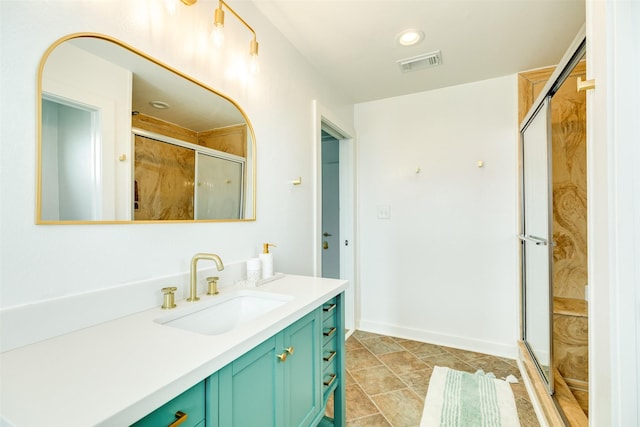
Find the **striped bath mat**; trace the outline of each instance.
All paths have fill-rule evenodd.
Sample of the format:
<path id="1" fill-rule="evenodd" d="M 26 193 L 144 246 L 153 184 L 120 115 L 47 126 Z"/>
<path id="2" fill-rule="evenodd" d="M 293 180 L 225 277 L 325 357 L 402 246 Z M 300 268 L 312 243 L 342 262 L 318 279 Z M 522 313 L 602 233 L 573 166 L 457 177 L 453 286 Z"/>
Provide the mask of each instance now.
<path id="1" fill-rule="evenodd" d="M 520 425 L 514 398 L 510 385 L 505 381 L 442 367 L 436 366 L 431 375 L 420 427 L 519 427 Z"/>

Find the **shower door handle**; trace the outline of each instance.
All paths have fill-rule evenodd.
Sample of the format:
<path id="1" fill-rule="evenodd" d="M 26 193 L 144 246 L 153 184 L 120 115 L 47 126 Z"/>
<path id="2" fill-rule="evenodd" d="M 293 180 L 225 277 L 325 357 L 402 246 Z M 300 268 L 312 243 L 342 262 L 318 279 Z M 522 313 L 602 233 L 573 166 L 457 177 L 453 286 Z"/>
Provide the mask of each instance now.
<path id="1" fill-rule="evenodd" d="M 548 240 L 540 237 L 529 235 L 519 235 L 519 239 L 522 241 L 527 241 L 533 243 L 537 245 L 541 245 L 545 246 L 548 245 Z"/>

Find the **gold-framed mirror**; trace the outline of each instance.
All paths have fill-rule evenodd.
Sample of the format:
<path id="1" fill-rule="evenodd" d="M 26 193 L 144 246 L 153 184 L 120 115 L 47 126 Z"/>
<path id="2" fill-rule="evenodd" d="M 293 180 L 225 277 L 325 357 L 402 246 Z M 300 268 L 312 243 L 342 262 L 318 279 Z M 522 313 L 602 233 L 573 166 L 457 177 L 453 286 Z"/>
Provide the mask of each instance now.
<path id="1" fill-rule="evenodd" d="M 120 41 L 102 34 L 79 33 L 65 36 L 54 43 L 44 54 L 39 67 L 37 98 L 38 110 L 36 224 L 69 224 L 228 221 L 255 221 L 256 159 L 255 137 L 250 121 L 242 109 L 230 98 Z"/>

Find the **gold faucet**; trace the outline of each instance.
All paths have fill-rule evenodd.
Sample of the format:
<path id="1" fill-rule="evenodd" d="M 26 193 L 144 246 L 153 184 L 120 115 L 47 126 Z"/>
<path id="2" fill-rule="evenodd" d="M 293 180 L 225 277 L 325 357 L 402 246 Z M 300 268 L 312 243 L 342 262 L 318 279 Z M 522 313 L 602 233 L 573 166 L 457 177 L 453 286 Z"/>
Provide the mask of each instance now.
<path id="1" fill-rule="evenodd" d="M 218 271 L 224 270 L 224 266 L 219 256 L 215 254 L 199 253 L 194 255 L 191 261 L 190 276 L 190 294 L 186 301 L 193 302 L 200 300 L 197 294 L 197 264 L 198 260 L 204 259 L 214 261 L 216 264 Z"/>

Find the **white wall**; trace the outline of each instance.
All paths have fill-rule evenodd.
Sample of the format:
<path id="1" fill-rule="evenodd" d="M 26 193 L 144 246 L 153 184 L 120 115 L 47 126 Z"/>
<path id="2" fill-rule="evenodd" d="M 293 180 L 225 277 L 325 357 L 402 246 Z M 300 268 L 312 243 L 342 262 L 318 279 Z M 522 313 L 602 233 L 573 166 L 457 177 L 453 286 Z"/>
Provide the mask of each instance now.
<path id="1" fill-rule="evenodd" d="M 485 352 L 515 357 L 515 347 L 518 337 L 517 222 L 517 127 L 516 80 L 514 75 L 464 85 L 356 105 L 355 111 L 358 146 L 359 259 L 361 294 L 361 328 L 369 331 L 387 333 Z M 390 219 L 377 219 L 378 207 L 389 207 Z M 485 167 L 476 166 L 481 159 Z"/>
<path id="2" fill-rule="evenodd" d="M 293 47 L 268 23 L 250 1 L 235 1 L 232 5 L 256 30 L 260 44 L 260 74 L 245 81 L 240 75 L 229 71 L 229 65 L 248 56 L 248 33 L 229 16 L 223 52 L 209 50 L 208 31 L 215 4 L 203 1 L 192 7 L 178 6 L 179 15 L 170 19 L 159 1 L 0 1 L 1 94 L 0 177 L 0 309 L 126 284 L 134 281 L 186 272 L 191 258 L 196 252 L 216 252 L 225 262 L 243 260 L 256 255 L 263 241 L 278 244 L 274 251 L 276 271 L 311 275 L 313 267 L 312 235 L 313 231 L 313 130 L 312 100 L 317 99 L 345 123 L 353 123 L 353 106 L 322 80 Z M 257 150 L 257 221 L 245 223 L 126 225 L 34 226 L 36 159 L 36 80 L 40 58 L 55 40 L 69 33 L 90 31 L 110 35 L 185 73 L 235 99 L 247 113 L 255 130 Z M 304 185 L 293 189 L 289 181 L 302 175 Z"/>
<path id="3" fill-rule="evenodd" d="M 589 256 L 589 418 L 591 426 L 640 426 L 640 173 L 637 165 L 640 161 L 639 84 L 640 59 L 640 2 L 623 0 L 606 1 L 587 1 L 587 78 L 595 80 L 595 89 L 587 93 L 588 128 Z"/>
<path id="4" fill-rule="evenodd" d="M 72 187 L 79 206 L 61 204 L 61 210 L 66 209 L 63 220 L 131 220 L 131 163 L 115 160 L 118 153 L 131 153 L 132 72 L 68 43 L 63 43 L 55 48 L 48 57 L 42 79 L 42 92 L 53 96 L 56 102 L 67 102 L 87 114 L 85 135 L 78 140 L 76 149 L 84 149 L 83 158 L 77 158 L 58 173 L 73 177 L 59 188 L 61 196 L 70 191 L 64 191 L 65 187 Z M 81 123 L 74 116 L 69 119 L 75 123 L 60 126 L 60 131 L 73 130 Z M 42 183 L 43 198 L 51 189 L 46 187 L 57 185 L 43 178 Z M 60 216 L 44 215 L 44 203 L 42 220 L 59 220 Z M 42 157 L 43 167 L 56 159 Z M 101 124 L 94 130 L 93 120 L 97 120 Z M 83 175 L 76 173 L 83 169 Z M 94 154 L 93 149 L 99 150 Z"/>

